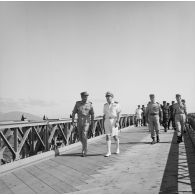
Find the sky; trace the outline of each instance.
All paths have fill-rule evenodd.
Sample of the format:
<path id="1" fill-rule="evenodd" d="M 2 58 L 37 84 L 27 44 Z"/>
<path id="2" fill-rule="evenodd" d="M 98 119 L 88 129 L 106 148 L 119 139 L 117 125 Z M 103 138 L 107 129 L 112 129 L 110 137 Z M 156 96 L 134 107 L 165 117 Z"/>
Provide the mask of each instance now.
<path id="1" fill-rule="evenodd" d="M 105 96 L 106 91 L 114 92 L 115 100 L 119 101 L 122 108 L 122 113 L 134 113 L 137 105 L 146 105 L 149 100 L 149 94 L 154 93 L 158 102 L 175 100 L 175 94 L 179 92 L 186 101 L 188 112 L 195 112 L 195 21 L 195 2 L 103 2 L 0 2 L 0 112 L 19 111 L 27 112 L 41 116 L 45 114 L 50 118 L 60 118 L 67 117 L 72 111 L 76 101 L 80 101 L 80 93 L 86 90 L 89 94 L 89 99 L 93 104 L 96 116 L 102 115 L 103 105 L 106 101 Z"/>

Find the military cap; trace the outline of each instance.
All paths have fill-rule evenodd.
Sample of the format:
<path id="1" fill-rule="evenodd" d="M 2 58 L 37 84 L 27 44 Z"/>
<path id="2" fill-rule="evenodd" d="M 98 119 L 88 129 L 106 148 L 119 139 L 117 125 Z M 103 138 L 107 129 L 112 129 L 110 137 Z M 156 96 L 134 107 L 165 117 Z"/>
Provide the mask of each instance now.
<path id="1" fill-rule="evenodd" d="M 166 101 L 163 101 L 163 103 L 166 103 Z"/>
<path id="2" fill-rule="evenodd" d="M 180 94 L 176 94 L 176 97 L 181 97 L 181 95 Z"/>
<path id="3" fill-rule="evenodd" d="M 108 96 L 114 97 L 113 93 L 112 93 L 108 91 L 108 93 L 107 91 L 105 96 L 107 97 Z"/>
<path id="4" fill-rule="evenodd" d="M 155 95 L 153 94 L 148 95 L 151 97 L 155 97 Z"/>
<path id="5" fill-rule="evenodd" d="M 81 92 L 81 96 L 89 96 L 89 94 L 85 91 L 86 92 Z"/>

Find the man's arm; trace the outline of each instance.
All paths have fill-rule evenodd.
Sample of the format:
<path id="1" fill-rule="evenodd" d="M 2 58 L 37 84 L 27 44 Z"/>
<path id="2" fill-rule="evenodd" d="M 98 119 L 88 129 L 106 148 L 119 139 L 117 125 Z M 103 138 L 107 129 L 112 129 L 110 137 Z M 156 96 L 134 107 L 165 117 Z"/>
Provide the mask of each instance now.
<path id="1" fill-rule="evenodd" d="M 95 135 L 94 122 L 94 110 L 92 104 L 91 107 L 90 113 L 91 117 L 91 122 L 90 127 L 94 137 Z"/>
<path id="2" fill-rule="evenodd" d="M 117 115 L 115 127 L 119 127 L 120 115 L 121 112 L 118 112 Z"/>
<path id="3" fill-rule="evenodd" d="M 174 104 L 172 108 L 173 110 L 173 118 L 175 119 L 176 110 Z"/>
<path id="4" fill-rule="evenodd" d="M 72 112 L 72 125 L 75 126 L 75 121 L 74 123 L 75 119 L 75 115 L 77 112 L 77 103 L 76 103 L 74 108 Z"/>
<path id="5" fill-rule="evenodd" d="M 149 111 L 148 106 L 146 107 L 145 116 L 146 121 L 148 124 L 148 115 Z"/>

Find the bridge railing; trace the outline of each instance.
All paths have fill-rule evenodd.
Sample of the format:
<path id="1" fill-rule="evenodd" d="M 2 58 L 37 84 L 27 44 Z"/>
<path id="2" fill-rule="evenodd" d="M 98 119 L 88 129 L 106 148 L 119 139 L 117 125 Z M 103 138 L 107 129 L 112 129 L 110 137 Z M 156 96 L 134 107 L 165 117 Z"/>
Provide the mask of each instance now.
<path id="1" fill-rule="evenodd" d="M 67 120 L 48 120 L 36 122 L 25 122 L 9 124 L 0 124 L 0 156 L 1 164 L 3 164 L 22 159 L 41 153 L 56 149 L 60 147 L 64 147 L 71 144 L 75 143 L 79 141 L 77 126 L 73 127 L 71 124 L 71 119 Z M 95 130 L 95 136 L 101 135 L 105 133 L 103 126 L 103 117 L 96 117 L 94 120 L 94 129 L 90 129 L 88 133 L 88 139 L 93 138 L 93 133 Z M 134 124 L 134 115 L 124 114 L 120 118 L 119 125 L 120 125 L 119 129 L 124 128 Z"/>
<path id="2" fill-rule="evenodd" d="M 192 113 L 188 114 L 188 122 L 193 129 L 195 130 L 195 113 Z"/>

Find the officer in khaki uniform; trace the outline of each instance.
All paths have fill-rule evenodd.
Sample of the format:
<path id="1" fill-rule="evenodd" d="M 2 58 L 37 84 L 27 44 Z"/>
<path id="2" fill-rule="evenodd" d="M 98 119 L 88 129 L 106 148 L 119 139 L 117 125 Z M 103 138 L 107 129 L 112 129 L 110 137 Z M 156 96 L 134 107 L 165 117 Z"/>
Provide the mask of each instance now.
<path id="1" fill-rule="evenodd" d="M 186 105 L 182 103 L 181 99 L 181 95 L 180 94 L 176 94 L 176 96 L 177 104 L 176 102 L 173 106 L 173 115 L 175 119 L 175 123 L 177 132 L 177 141 L 178 143 L 182 142 L 182 137 L 184 132 L 186 119 L 187 113 L 186 109 Z"/>
<path id="2" fill-rule="evenodd" d="M 154 94 L 150 94 L 150 100 L 151 100 L 148 104 L 146 110 L 146 119 L 149 124 L 149 126 L 151 134 L 152 141 L 151 144 L 155 144 L 155 143 L 160 141 L 159 138 L 160 125 L 159 120 L 159 115 L 160 117 L 160 121 L 162 121 L 162 111 L 159 103 L 155 102 L 155 96 Z M 155 139 L 155 131 L 156 133 L 156 142 Z"/>
<path id="3" fill-rule="evenodd" d="M 110 92 L 108 92 L 107 91 L 106 96 L 107 103 L 104 104 L 103 112 L 104 114 L 103 118 L 104 122 L 104 127 L 106 136 L 107 148 L 107 152 L 105 156 L 105 157 L 109 157 L 111 154 L 111 137 L 112 135 L 115 140 L 116 144 L 116 154 L 119 154 L 119 145 L 118 130 L 120 117 L 121 109 L 119 103 L 113 100 L 114 94 Z"/>
<path id="4" fill-rule="evenodd" d="M 93 108 L 92 103 L 88 101 L 88 95 L 90 95 L 86 92 L 82 92 L 81 95 L 81 101 L 77 101 L 73 110 L 72 115 L 72 124 L 74 127 L 75 123 L 74 124 L 75 114 L 79 115 L 78 116 L 77 125 L 79 136 L 79 138 L 82 144 L 82 155 L 84 158 L 87 154 L 87 137 L 89 128 L 91 128 L 93 131 L 94 112 Z M 94 132 L 93 133 L 94 135 Z"/>

